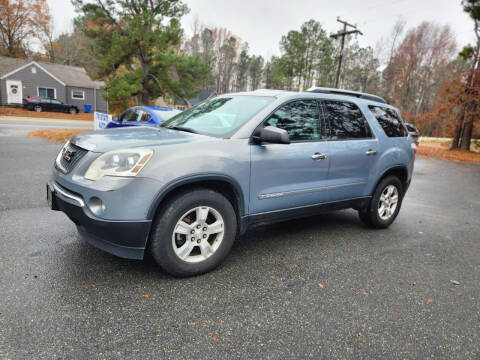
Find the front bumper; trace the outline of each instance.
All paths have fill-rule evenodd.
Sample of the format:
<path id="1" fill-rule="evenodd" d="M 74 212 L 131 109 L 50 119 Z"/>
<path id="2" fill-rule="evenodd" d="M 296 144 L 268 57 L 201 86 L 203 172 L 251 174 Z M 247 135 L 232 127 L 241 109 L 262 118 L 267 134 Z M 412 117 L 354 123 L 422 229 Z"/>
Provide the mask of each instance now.
<path id="1" fill-rule="evenodd" d="M 66 189 L 54 181 L 49 181 L 47 185 L 47 198 L 51 209 L 64 212 L 76 225 L 80 235 L 92 245 L 102 250 L 123 258 L 136 259 L 143 259 L 151 224 L 151 220 L 121 221 L 117 221 L 101 219 L 93 215 L 85 204 L 84 200 L 81 196 Z"/>

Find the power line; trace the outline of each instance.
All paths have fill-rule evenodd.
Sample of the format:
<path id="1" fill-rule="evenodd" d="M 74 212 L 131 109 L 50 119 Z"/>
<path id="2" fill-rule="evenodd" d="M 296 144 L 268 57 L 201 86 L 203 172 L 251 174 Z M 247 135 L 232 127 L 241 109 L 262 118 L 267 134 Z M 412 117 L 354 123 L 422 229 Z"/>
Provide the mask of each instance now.
<path id="1" fill-rule="evenodd" d="M 331 34 L 330 37 L 334 39 L 338 39 L 339 37 L 341 38 L 341 42 L 340 51 L 337 70 L 335 81 L 335 88 L 338 88 L 339 79 L 340 75 L 343 56 L 344 45 L 345 41 L 345 37 L 348 35 L 354 34 L 358 34 L 363 35 L 361 31 L 357 29 L 356 25 L 349 24 L 349 23 L 345 21 L 340 19 L 340 17 L 337 17 L 337 22 L 341 23 L 345 26 L 343 26 L 343 32 L 342 30 L 338 32 L 335 34 Z M 351 27 L 353 30 L 346 31 L 348 27 Z"/>

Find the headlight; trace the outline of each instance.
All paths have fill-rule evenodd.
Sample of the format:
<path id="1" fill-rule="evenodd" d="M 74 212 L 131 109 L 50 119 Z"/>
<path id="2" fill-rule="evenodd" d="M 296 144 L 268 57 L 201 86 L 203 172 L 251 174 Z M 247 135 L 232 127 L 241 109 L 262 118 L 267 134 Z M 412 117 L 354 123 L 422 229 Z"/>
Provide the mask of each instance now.
<path id="1" fill-rule="evenodd" d="M 153 154 L 153 149 L 135 148 L 133 149 L 124 149 L 107 152 L 96 159 L 89 167 L 84 176 L 86 179 L 93 180 L 97 180 L 105 176 L 133 177 L 137 175 L 150 159 Z"/>

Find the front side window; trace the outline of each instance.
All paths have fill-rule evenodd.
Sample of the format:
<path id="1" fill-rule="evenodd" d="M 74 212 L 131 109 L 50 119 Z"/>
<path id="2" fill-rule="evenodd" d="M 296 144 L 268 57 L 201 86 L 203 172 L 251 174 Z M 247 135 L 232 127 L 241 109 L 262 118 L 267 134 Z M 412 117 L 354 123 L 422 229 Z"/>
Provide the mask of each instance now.
<path id="1" fill-rule="evenodd" d="M 305 141 L 320 140 L 322 137 L 322 132 L 319 125 L 320 119 L 320 115 L 317 100 L 297 100 L 284 105 L 273 113 L 266 122 L 265 125 L 278 127 L 287 131 L 291 141 Z"/>
<path id="2" fill-rule="evenodd" d="M 222 96 L 208 100 L 193 107 L 173 117 L 161 125 L 162 127 L 220 137 L 229 137 L 256 114 L 274 100 L 274 97 L 233 95 L 231 96 Z"/>
<path id="3" fill-rule="evenodd" d="M 55 97 L 55 89 L 51 88 L 40 87 L 39 89 L 38 87 L 38 96 L 40 96 L 45 98 L 54 99 Z"/>
<path id="4" fill-rule="evenodd" d="M 352 103 L 344 101 L 336 101 L 324 100 L 325 110 L 325 117 L 330 127 L 330 136 L 331 140 L 350 140 L 372 138 L 372 133 L 367 121 L 358 106 Z"/>
<path id="5" fill-rule="evenodd" d="M 128 110 L 121 116 L 121 121 L 135 121 L 136 117 L 136 111 L 132 109 Z"/>
<path id="6" fill-rule="evenodd" d="M 62 102 L 58 100 L 54 99 L 52 99 L 51 102 L 53 104 L 62 104 Z"/>
<path id="7" fill-rule="evenodd" d="M 369 106 L 370 111 L 372 112 L 388 137 L 407 137 L 408 133 L 398 115 L 396 111 L 390 108 L 386 108 L 378 106 Z"/>

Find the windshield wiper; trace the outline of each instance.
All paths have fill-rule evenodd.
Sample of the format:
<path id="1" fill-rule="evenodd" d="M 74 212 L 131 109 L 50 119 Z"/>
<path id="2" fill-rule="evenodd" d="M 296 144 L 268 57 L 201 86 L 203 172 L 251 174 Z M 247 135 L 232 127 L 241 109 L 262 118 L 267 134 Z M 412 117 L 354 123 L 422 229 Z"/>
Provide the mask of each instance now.
<path id="1" fill-rule="evenodd" d="M 167 128 L 172 129 L 186 132 L 193 133 L 197 134 L 198 132 L 195 130 L 191 128 L 179 126 L 175 126 L 173 127 L 169 127 Z"/>

